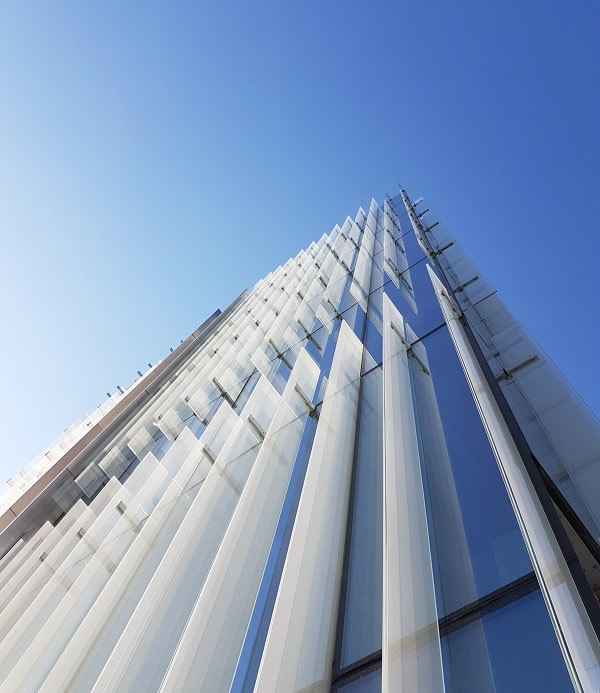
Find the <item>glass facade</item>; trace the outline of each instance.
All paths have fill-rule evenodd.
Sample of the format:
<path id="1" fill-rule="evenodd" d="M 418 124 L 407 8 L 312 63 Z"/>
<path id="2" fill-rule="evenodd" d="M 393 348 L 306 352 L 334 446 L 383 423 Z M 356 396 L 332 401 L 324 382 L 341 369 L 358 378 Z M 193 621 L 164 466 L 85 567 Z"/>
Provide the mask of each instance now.
<path id="1" fill-rule="evenodd" d="M 599 690 L 600 678 L 598 547 L 600 520 L 600 428 L 435 217 L 403 192 L 359 211 L 242 294 L 226 311 L 217 312 L 165 359 L 83 421 L 76 424 L 0 494 L 0 691 L 411 691 L 487 692 Z"/>

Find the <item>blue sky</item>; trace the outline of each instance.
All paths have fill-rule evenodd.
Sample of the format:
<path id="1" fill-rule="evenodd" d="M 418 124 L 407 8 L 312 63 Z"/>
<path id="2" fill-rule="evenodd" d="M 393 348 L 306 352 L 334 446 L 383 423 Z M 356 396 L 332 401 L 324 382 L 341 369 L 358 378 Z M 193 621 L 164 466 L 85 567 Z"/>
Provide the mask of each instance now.
<path id="1" fill-rule="evenodd" d="M 422 194 L 595 412 L 600 412 L 598 311 L 600 104 L 599 4 L 592 2 L 546 2 L 379 2 L 5 3 L 0 10 L 0 201 L 2 324 L 1 356 L 3 448 L 0 479 L 19 470 L 73 420 L 96 407 L 117 384 L 129 386 L 138 370 L 162 357 L 218 307 L 225 307 L 236 295 L 374 197 L 395 193 L 400 182 L 415 199 Z"/>

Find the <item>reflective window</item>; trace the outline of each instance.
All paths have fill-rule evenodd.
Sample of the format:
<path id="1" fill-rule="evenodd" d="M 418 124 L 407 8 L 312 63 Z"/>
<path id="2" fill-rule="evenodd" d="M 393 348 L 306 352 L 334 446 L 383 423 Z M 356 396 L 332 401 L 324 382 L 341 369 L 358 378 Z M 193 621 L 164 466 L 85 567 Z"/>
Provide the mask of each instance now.
<path id="1" fill-rule="evenodd" d="M 241 411 L 244 407 L 255 387 L 260 378 L 261 374 L 259 370 L 255 370 L 248 378 L 236 400 L 235 406 L 238 411 Z"/>
<path id="2" fill-rule="evenodd" d="M 123 484 L 131 475 L 140 463 L 140 459 L 128 448 L 126 448 L 125 453 L 126 460 L 130 463 L 119 477 L 120 484 Z M 89 504 L 92 499 L 84 499 Z"/>
<path id="3" fill-rule="evenodd" d="M 366 368 L 363 370 L 368 370 L 375 365 L 378 365 L 382 363 L 382 336 L 370 319 L 367 320 L 365 336 L 365 346 L 372 360 L 365 364 Z"/>
<path id="4" fill-rule="evenodd" d="M 381 682 L 381 667 L 373 671 L 366 671 L 363 675 L 352 680 L 347 683 L 336 686 L 335 684 L 332 690 L 337 693 L 380 693 L 382 685 Z"/>
<path id="5" fill-rule="evenodd" d="M 410 265 L 422 260 L 426 257 L 417 240 L 416 235 L 412 229 L 412 226 L 407 216 L 406 218 L 402 220 L 406 226 L 410 227 L 410 231 L 403 236 L 403 241 L 409 264 Z"/>
<path id="6" fill-rule="evenodd" d="M 360 340 L 362 341 L 366 317 L 366 314 L 358 303 L 355 303 L 343 313 L 343 318 L 349 325 Z"/>
<path id="7" fill-rule="evenodd" d="M 316 363 L 320 364 L 329 335 L 329 331 L 325 328 L 319 319 L 315 317 L 311 329 L 311 339 L 304 339 L 303 344 L 307 351 L 312 356 Z"/>
<path id="8" fill-rule="evenodd" d="M 414 357 L 410 359 L 426 490 L 439 616 L 443 615 L 491 592 L 531 571 L 532 567 L 499 471 L 465 377 L 446 327 L 442 327 L 415 346 L 415 354 L 425 361 L 430 374 L 426 374 Z M 416 348 L 425 345 L 426 357 Z"/>
<path id="9" fill-rule="evenodd" d="M 151 447 L 150 452 L 157 458 L 155 459 L 161 460 L 173 442 L 171 439 L 166 437 L 163 432 L 157 429 L 157 433 L 153 436 L 155 441 Z"/>
<path id="10" fill-rule="evenodd" d="M 368 316 L 380 333 L 383 331 L 382 324 L 383 326 L 383 295 L 384 289 L 381 287 L 371 292 L 369 297 L 368 310 Z"/>
<path id="11" fill-rule="evenodd" d="M 441 639 L 446 692 L 451 693 L 557 693 L 574 691 L 542 596 L 539 589 L 458 629 Z"/>
<path id="12" fill-rule="evenodd" d="M 398 309 L 412 329 L 418 336 L 422 336 L 444 323 L 444 320 L 427 271 L 427 261 L 423 260 L 413 265 L 407 270 L 410 276 L 417 308 L 417 314 L 403 296 L 402 290 L 397 288 L 391 281 L 386 282 L 384 290 Z"/>
<path id="13" fill-rule="evenodd" d="M 355 304 L 356 300 L 352 294 L 349 290 L 351 285 L 352 279 L 352 275 L 348 274 L 343 279 L 344 283 L 344 287 L 338 311 L 342 313 L 350 307 Z"/>
<path id="14" fill-rule="evenodd" d="M 317 392 L 321 392 L 324 379 L 328 377 L 332 364 L 337 342 L 337 337 L 340 327 L 340 321 L 337 319 L 332 322 L 332 334 L 328 333 L 324 326 L 318 330 L 320 340 L 327 338 L 324 348 L 319 351 L 310 340 L 306 345 L 307 352 L 312 356 L 316 363 L 320 366 L 321 370 L 316 388 Z"/>
<path id="15" fill-rule="evenodd" d="M 198 418 L 195 414 L 193 414 L 185 420 L 184 425 L 190 429 L 196 438 L 200 438 L 206 427 Z"/>
<path id="16" fill-rule="evenodd" d="M 271 377 L 270 380 L 272 384 L 280 395 L 283 393 L 291 372 L 287 365 L 282 361 L 282 360 L 278 363 L 277 367 Z"/>

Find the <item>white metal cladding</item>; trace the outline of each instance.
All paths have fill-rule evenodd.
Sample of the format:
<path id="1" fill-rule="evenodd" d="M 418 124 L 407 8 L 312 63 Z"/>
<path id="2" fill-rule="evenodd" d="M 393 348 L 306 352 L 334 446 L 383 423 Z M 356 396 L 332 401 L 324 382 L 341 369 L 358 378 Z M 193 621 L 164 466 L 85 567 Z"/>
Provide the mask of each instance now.
<path id="1" fill-rule="evenodd" d="M 187 688 L 199 690 L 227 690 L 231 684 L 278 520 L 306 419 L 317 382 L 319 370 L 308 354 L 301 352 L 270 424 L 249 478 L 199 597 L 192 612 L 164 682 L 163 689 L 177 691 Z M 213 662 L 210 668 L 205 666 L 207 661 Z"/>
<path id="2" fill-rule="evenodd" d="M 386 295 L 383 302 L 384 442 L 383 604 L 382 689 L 385 693 L 402 690 L 429 691 L 444 691 L 444 685 L 437 615 L 424 495 L 410 380 L 406 335 L 404 319 Z"/>
<path id="3" fill-rule="evenodd" d="M 258 666 L 255 691 L 330 690 L 337 624 L 362 370 L 377 366 L 347 318 L 352 308 L 372 312 L 371 295 L 391 280 L 414 310 L 416 305 L 405 246 L 393 204 L 371 202 L 366 212 L 362 209 L 261 280 L 210 330 L 197 350 L 190 353 L 109 441 L 73 471 L 71 483 L 56 496 L 57 514 L 40 520 L 0 560 L 0 691 L 129 691 L 230 690 L 281 517 L 305 427 L 316 426 L 281 571 Z M 381 296 L 373 322 L 383 335 L 385 480 L 384 617 L 382 669 L 385 690 L 442 691 L 443 683 L 432 570 L 409 377 L 422 378 L 428 406 L 427 415 L 439 453 L 438 468 L 448 483 L 447 516 L 455 526 L 461 563 L 455 579 L 469 600 L 473 584 L 432 383 L 408 358 L 406 344 L 417 339 L 388 298 Z M 0 494 L 0 512 L 11 505 L 122 398 L 118 392 L 83 422 L 76 422 Z M 454 264 L 464 295 L 477 302 L 487 290 L 467 281 L 473 269 L 457 258 Z M 595 478 L 585 465 L 591 454 L 587 449 L 572 463 L 580 484 Z M 501 315 L 490 329 L 500 345 Z M 426 366 L 428 358 L 421 344 L 412 347 Z M 507 342 L 501 346 L 511 358 L 522 358 Z M 500 385 L 508 390 L 524 373 Z M 487 657 L 484 639 L 478 658 Z M 553 424 L 550 411 L 542 425 Z"/>
<path id="4" fill-rule="evenodd" d="M 338 341 L 295 523 L 261 663 L 256 686 L 259 691 L 328 690 L 330 683 L 344 541 L 361 368 L 362 346 L 347 324 L 343 322 Z"/>
<path id="5" fill-rule="evenodd" d="M 359 277 L 365 309 L 369 288 L 378 207 L 370 205 L 373 229 L 365 233 L 367 214 L 362 210 L 260 281 L 152 399 L 139 409 L 121 433 L 89 461 L 77 478 L 81 496 L 97 493 L 89 504 L 75 497 L 55 527 L 47 522 L 17 544 L 0 562 L 0 657 L 1 690 L 103 690 L 176 685 L 182 676 L 212 682 L 232 676 L 277 520 L 304 421 L 325 390 L 320 440 L 335 420 L 344 425 L 337 435 L 348 450 L 339 471 L 348 484 L 362 347 L 347 325 L 342 325 L 332 371 L 315 393 L 319 369 L 303 347 L 312 342 L 322 349 L 312 334 L 321 325 L 331 333 L 364 244 Z M 52 447 L 34 469 L 19 476 L 2 499 L 7 507 L 88 428 L 86 421 L 66 431 L 57 450 Z M 215 629 L 229 633 L 228 647 L 215 652 L 229 666 L 203 672 L 192 669 L 186 652 L 216 647 Z M 334 526 L 341 561 L 347 500 L 342 493 Z M 281 397 L 268 381 L 280 362 L 292 369 Z M 243 600 L 244 609 L 224 611 L 222 580 Z M 253 581 L 238 549 L 242 542 L 254 567 Z M 328 642 L 333 637 L 337 602 L 332 596 Z M 196 419 L 205 427 L 198 439 L 187 426 Z M 154 452 L 162 437 L 168 445 L 157 458 Z M 112 400 L 89 419 L 93 422 L 113 404 Z M 231 408 L 242 397 L 248 399 L 238 413 Z M 210 605 L 212 617 L 205 623 L 204 603 Z M 119 482 L 134 458 L 137 466 Z M 168 648 L 160 634 L 171 632 Z M 335 580 L 323 594 L 337 589 Z M 309 477 L 320 471 L 314 462 Z M 352 370 L 351 385 L 342 386 Z M 242 392 L 250 381 L 249 398 Z M 340 397 L 347 404 L 337 410 Z"/>

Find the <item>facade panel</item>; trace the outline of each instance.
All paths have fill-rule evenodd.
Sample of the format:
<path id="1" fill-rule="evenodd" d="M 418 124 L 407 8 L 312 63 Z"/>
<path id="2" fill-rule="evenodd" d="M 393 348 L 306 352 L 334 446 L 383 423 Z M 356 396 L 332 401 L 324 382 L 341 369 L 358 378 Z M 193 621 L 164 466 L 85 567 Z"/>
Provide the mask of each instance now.
<path id="1" fill-rule="evenodd" d="M 172 353 L 86 419 L 75 424 L 0 493 L 0 691 L 394 691 L 596 691 L 600 689 L 600 548 L 600 426 L 539 348 L 504 307 L 495 292 L 432 213 L 401 190 L 396 196 L 363 208 L 245 292 L 223 313 L 218 311 Z"/>

